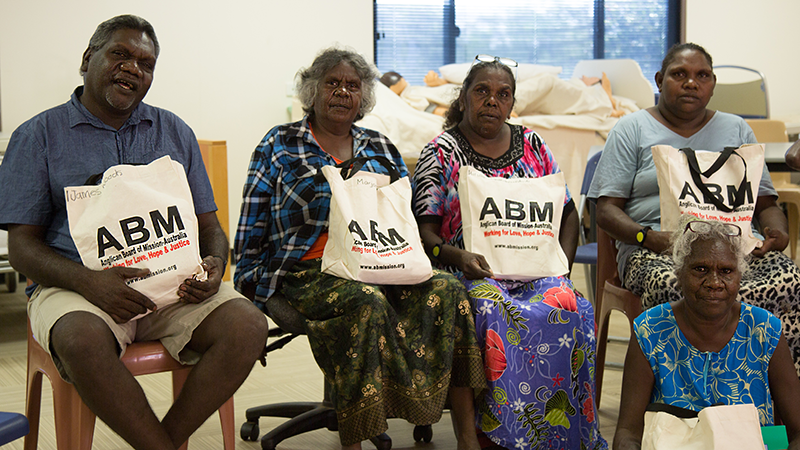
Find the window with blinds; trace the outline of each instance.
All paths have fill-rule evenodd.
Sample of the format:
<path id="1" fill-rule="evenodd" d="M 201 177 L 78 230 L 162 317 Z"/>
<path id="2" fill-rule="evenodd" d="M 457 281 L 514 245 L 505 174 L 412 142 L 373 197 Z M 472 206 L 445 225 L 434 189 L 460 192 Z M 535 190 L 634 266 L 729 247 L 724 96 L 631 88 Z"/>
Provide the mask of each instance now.
<path id="1" fill-rule="evenodd" d="M 581 59 L 612 58 L 631 58 L 638 62 L 647 78 L 651 78 L 659 68 L 667 49 L 679 39 L 680 0 L 497 0 L 490 2 L 483 0 L 374 0 L 375 60 L 380 72 L 395 71 L 403 75 L 410 84 L 421 85 L 425 74 L 445 64 L 471 62 L 478 53 L 508 57 L 523 63 L 562 66 L 561 78 L 570 78 L 575 64 Z"/>

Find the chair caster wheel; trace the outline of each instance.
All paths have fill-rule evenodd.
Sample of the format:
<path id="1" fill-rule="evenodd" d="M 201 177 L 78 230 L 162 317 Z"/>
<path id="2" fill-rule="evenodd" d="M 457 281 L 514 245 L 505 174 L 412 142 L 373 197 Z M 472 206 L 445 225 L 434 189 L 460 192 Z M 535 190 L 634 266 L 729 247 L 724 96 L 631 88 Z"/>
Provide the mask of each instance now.
<path id="1" fill-rule="evenodd" d="M 390 450 L 392 446 L 392 441 L 390 437 L 385 433 L 383 433 L 370 439 L 371 442 L 376 446 L 377 450 Z"/>
<path id="2" fill-rule="evenodd" d="M 415 442 L 423 441 L 426 443 L 430 443 L 432 439 L 433 433 L 431 425 L 416 425 L 413 431 L 413 435 Z"/>
<path id="3" fill-rule="evenodd" d="M 241 427 L 240 432 L 240 436 L 242 440 L 247 441 L 257 441 L 260 432 L 258 422 L 245 422 Z"/>

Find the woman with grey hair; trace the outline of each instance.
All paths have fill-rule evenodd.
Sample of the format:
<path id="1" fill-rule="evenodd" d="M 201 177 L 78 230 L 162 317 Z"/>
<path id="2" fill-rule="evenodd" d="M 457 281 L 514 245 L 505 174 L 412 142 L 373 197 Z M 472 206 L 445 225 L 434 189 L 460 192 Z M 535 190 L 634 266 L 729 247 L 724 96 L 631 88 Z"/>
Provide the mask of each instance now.
<path id="1" fill-rule="evenodd" d="M 754 404 L 762 426 L 774 425 L 775 408 L 785 423 L 791 449 L 800 450 L 800 385 L 786 339 L 781 331 L 781 321 L 765 309 L 739 302 L 738 295 L 742 273 L 747 266 L 740 228 L 736 224 L 688 219 L 672 237 L 675 267 L 681 298 L 677 301 L 654 306 L 634 320 L 634 332 L 626 355 L 619 419 L 614 440 L 614 449 L 640 449 L 644 426 L 644 415 L 649 403 L 661 403 L 697 412 L 706 407 L 718 404 Z"/>
<path id="2" fill-rule="evenodd" d="M 330 399 L 336 411 L 341 444 L 345 449 L 359 449 L 363 440 L 373 438 L 387 430 L 386 417 L 400 417 L 420 426 L 439 421 L 448 392 L 460 450 L 479 448 L 474 426 L 474 392 L 486 386 L 473 318 L 464 286 L 450 274 L 435 270 L 432 279 L 414 286 L 375 285 L 342 279 L 321 272 L 321 259 L 328 236 L 328 220 L 331 192 L 328 183 L 314 180 L 319 168 L 363 156 L 383 156 L 392 161 L 403 177 L 409 173 L 396 147 L 382 134 L 353 125 L 374 106 L 373 88 L 377 71 L 354 51 L 333 48 L 322 51 L 310 67 L 299 72 L 297 91 L 307 115 L 299 122 L 278 126 L 269 131 L 252 155 L 235 243 L 237 269 L 234 277 L 237 288 L 263 309 L 267 299 L 278 293 L 307 319 L 307 335 L 316 360 L 330 386 Z M 362 170 L 386 174 L 386 168 L 369 159 Z"/>

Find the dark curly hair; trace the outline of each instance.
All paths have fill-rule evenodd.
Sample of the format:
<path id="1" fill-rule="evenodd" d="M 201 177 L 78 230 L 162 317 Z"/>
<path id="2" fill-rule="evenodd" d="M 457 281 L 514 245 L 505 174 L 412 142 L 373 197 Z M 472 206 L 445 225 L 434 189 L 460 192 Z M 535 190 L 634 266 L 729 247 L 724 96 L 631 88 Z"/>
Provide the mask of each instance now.
<path id="1" fill-rule="evenodd" d="M 678 53 L 684 50 L 693 50 L 702 54 L 706 59 L 710 67 L 713 67 L 713 61 L 711 55 L 700 45 L 693 43 L 674 44 L 668 51 L 662 61 L 662 65 L 660 71 L 661 75 L 666 75 L 666 71 L 670 64 L 672 64 L 676 58 Z"/>
<path id="2" fill-rule="evenodd" d="M 138 16 L 132 15 L 120 15 L 105 21 L 98 25 L 88 44 L 87 51 L 95 52 L 108 43 L 115 32 L 122 29 L 131 29 L 143 32 L 153 41 L 156 59 L 160 52 L 160 46 L 153 27 L 148 21 Z M 80 74 L 82 77 L 85 73 L 81 68 Z"/>
<path id="3" fill-rule="evenodd" d="M 505 71 L 511 80 L 512 96 L 515 95 L 516 85 L 514 74 L 508 66 L 495 60 L 488 62 L 480 62 L 472 66 L 461 86 L 459 90 L 459 94 L 451 104 L 445 115 L 445 122 L 443 128 L 446 130 L 458 125 L 463 119 L 464 113 L 460 108 L 460 102 L 479 72 L 485 70 L 491 69 Z"/>

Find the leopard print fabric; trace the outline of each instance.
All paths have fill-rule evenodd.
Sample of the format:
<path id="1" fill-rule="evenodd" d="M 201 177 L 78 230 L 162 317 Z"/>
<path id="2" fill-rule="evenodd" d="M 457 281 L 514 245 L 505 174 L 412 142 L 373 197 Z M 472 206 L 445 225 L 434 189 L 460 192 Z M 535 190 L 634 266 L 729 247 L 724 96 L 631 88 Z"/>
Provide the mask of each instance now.
<path id="1" fill-rule="evenodd" d="M 740 301 L 766 309 L 781 320 L 784 334 L 791 351 L 796 369 L 800 377 L 800 268 L 787 256 L 781 252 L 771 251 L 762 258 L 755 258 L 750 262 L 748 270 L 742 276 L 739 294 Z M 641 297 L 643 310 L 663 303 L 676 301 L 682 298 L 677 286 L 677 278 L 674 272 L 672 257 L 655 253 L 646 249 L 638 249 L 630 255 L 627 263 L 624 284 L 632 292 Z"/>

